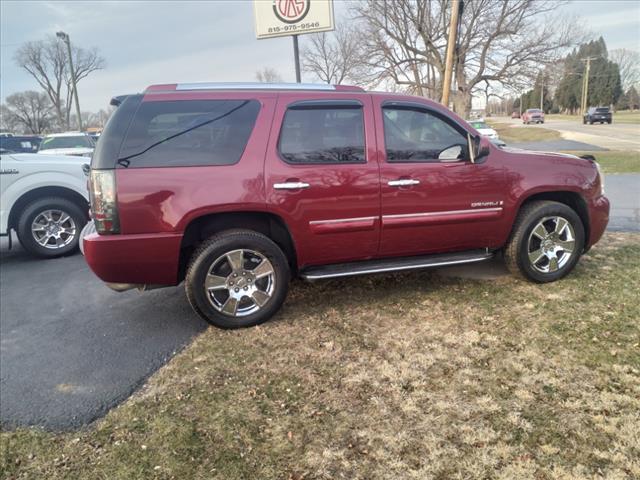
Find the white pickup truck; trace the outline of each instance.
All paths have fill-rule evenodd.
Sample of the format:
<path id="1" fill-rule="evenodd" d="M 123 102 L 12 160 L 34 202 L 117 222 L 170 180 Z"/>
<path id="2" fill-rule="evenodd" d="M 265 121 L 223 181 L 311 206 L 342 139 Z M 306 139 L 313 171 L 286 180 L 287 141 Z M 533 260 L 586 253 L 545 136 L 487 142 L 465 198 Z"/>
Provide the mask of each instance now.
<path id="1" fill-rule="evenodd" d="M 61 256 L 77 250 L 80 233 L 88 219 L 88 195 L 83 165 L 89 163 L 89 158 L 50 155 L 0 153 L 0 236 L 8 236 L 11 243 L 11 230 L 15 230 L 19 240 L 24 249 L 37 256 L 51 258 Z"/>

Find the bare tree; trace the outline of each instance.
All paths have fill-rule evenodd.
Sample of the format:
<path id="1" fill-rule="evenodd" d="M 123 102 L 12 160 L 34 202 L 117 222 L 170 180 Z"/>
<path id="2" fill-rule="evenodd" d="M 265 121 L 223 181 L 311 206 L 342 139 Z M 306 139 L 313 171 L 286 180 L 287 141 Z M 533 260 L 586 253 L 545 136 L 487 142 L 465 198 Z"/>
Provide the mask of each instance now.
<path id="1" fill-rule="evenodd" d="M 627 91 L 632 87 L 638 87 L 640 84 L 640 52 L 629 50 L 628 49 L 620 49 L 612 50 L 609 54 L 609 59 L 618 65 L 623 89 Z"/>
<path id="2" fill-rule="evenodd" d="M 302 66 L 304 71 L 312 73 L 323 82 L 330 84 L 341 84 L 346 81 L 353 83 L 362 83 L 363 77 L 360 73 L 362 62 L 360 58 L 362 51 L 360 47 L 360 30 L 353 24 L 338 24 L 336 30 L 330 33 L 324 32 L 310 35 L 307 44 L 302 51 Z"/>
<path id="3" fill-rule="evenodd" d="M 9 108 L 4 104 L 0 104 L 0 131 L 2 132 L 17 133 L 21 126 L 15 116 L 10 112 Z"/>
<path id="4" fill-rule="evenodd" d="M 23 130 L 29 133 L 39 134 L 49 128 L 53 117 L 51 104 L 46 94 L 42 92 L 28 91 L 11 94 L 6 99 L 6 113 L 15 119 L 15 123 L 23 127 Z"/>
<path id="5" fill-rule="evenodd" d="M 282 83 L 283 80 L 279 73 L 274 69 L 269 67 L 264 67 L 264 68 L 256 72 L 256 78 L 258 82 L 265 83 Z"/>
<path id="6" fill-rule="evenodd" d="M 66 46 L 52 36 L 44 40 L 27 42 L 18 49 L 14 58 L 16 64 L 28 72 L 45 91 L 53 106 L 59 126 L 66 129 L 70 129 L 70 116 L 73 94 L 73 83 L 69 68 L 68 54 Z M 88 50 L 73 46 L 72 53 L 76 84 L 91 73 L 104 67 L 104 60 L 95 48 Z"/>
<path id="7" fill-rule="evenodd" d="M 554 21 L 545 21 L 546 17 L 557 12 L 558 2 L 545 0 L 465 0 L 460 21 L 454 72 L 455 87 L 454 110 L 467 115 L 471 108 L 471 100 L 473 91 L 483 91 L 487 81 L 512 88 L 528 84 L 544 66 L 554 61 L 565 49 L 581 39 L 575 22 L 564 21 L 555 15 Z M 418 93 L 436 99 L 441 97 L 450 13 L 449 0 L 395 0 L 391 2 L 364 0 L 355 9 L 356 16 L 368 26 L 364 41 L 368 52 L 365 56 L 370 71 L 376 72 L 381 77 L 390 77 L 400 84 L 407 85 Z"/>

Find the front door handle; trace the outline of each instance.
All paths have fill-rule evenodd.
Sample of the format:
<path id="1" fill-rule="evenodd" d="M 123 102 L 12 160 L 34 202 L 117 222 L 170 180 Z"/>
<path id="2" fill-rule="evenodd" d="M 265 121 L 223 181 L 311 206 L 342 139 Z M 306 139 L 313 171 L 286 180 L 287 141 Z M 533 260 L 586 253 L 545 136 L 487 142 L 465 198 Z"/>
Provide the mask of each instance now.
<path id="1" fill-rule="evenodd" d="M 273 186 L 274 189 L 283 190 L 294 190 L 307 188 L 311 185 L 309 184 L 304 182 L 298 181 L 292 182 L 276 183 Z"/>
<path id="2" fill-rule="evenodd" d="M 388 185 L 391 186 L 396 187 L 407 186 L 416 185 L 420 184 L 420 181 L 415 179 L 397 179 L 399 180 L 394 180 L 388 181 Z"/>

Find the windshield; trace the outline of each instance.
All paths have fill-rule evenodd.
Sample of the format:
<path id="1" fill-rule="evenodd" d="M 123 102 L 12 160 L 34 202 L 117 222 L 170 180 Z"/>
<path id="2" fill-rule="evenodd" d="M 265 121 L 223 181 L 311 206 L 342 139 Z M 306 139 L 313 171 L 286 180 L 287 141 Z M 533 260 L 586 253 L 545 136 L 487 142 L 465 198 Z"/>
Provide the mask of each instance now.
<path id="1" fill-rule="evenodd" d="M 44 139 L 41 144 L 40 149 L 41 150 L 64 148 L 94 148 L 94 144 L 88 136 L 84 135 L 78 135 L 76 136 L 50 137 Z"/>
<path id="2" fill-rule="evenodd" d="M 526 113 L 542 113 L 540 109 L 530 109 L 526 111 L 528 112 Z"/>
<path id="3" fill-rule="evenodd" d="M 478 129 L 490 129 L 491 127 L 489 125 L 482 121 L 473 121 L 469 123 L 473 128 Z"/>

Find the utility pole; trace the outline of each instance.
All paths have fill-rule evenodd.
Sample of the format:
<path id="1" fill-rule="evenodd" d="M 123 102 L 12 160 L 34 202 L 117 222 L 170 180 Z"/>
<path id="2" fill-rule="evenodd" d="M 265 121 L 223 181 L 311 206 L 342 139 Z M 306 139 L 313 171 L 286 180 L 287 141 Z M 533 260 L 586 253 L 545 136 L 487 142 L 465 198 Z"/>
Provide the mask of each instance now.
<path id="1" fill-rule="evenodd" d="M 544 111 L 544 107 L 543 109 L 544 101 L 544 75 L 542 75 L 541 80 L 541 90 L 540 94 L 541 94 L 540 105 L 540 109 L 543 113 Z"/>
<path id="2" fill-rule="evenodd" d="M 64 32 L 60 31 L 56 32 L 56 36 L 65 42 L 67 46 L 69 61 L 70 71 L 75 99 L 75 104 L 78 123 L 79 131 L 82 131 L 82 123 L 80 107 L 79 102 L 78 92 L 72 58 L 72 52 L 70 44 L 70 40 L 69 35 Z"/>
<path id="3" fill-rule="evenodd" d="M 591 61 L 596 59 L 599 57 L 589 57 L 581 61 L 586 62 L 586 66 L 585 73 L 583 79 L 582 93 L 581 104 L 581 114 L 584 116 L 588 107 L 588 90 L 590 70 L 590 65 Z"/>
<path id="4" fill-rule="evenodd" d="M 519 114 L 520 114 L 519 118 L 521 118 L 522 117 L 523 105 L 522 106 L 523 100 L 523 95 L 521 92 L 520 96 L 519 109 Z"/>
<path id="5" fill-rule="evenodd" d="M 451 15 L 447 48 L 445 70 L 443 88 L 443 93 L 441 103 L 448 108 L 452 76 L 454 54 L 457 37 L 457 32 L 460 0 L 452 0 Z"/>

